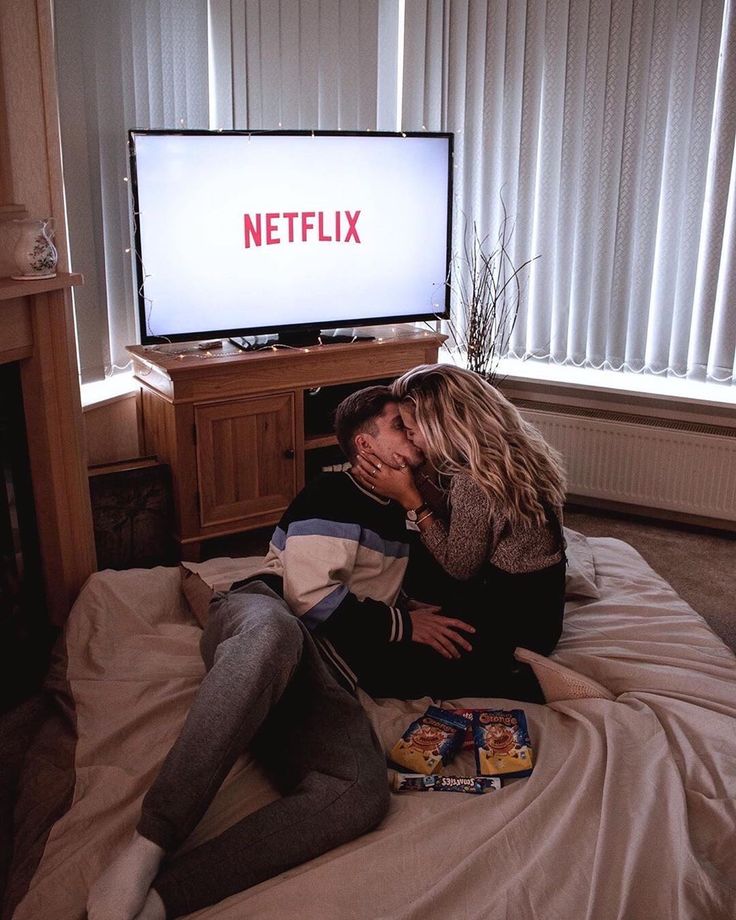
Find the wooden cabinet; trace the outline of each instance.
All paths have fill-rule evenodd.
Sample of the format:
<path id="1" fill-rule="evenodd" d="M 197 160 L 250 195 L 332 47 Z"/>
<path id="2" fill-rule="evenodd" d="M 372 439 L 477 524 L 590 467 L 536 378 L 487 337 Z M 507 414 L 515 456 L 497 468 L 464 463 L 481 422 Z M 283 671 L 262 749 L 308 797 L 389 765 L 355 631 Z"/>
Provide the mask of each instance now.
<path id="1" fill-rule="evenodd" d="M 272 350 L 243 353 L 229 345 L 209 353 L 194 351 L 192 346 L 129 346 L 141 386 L 145 449 L 171 466 L 177 534 L 184 558 L 198 559 L 201 541 L 275 523 L 305 482 L 305 469 L 316 467 L 307 461 L 332 451 L 333 461 L 340 459 L 332 429 L 331 409 L 350 390 L 372 382 L 391 379 L 418 364 L 435 362 L 444 336 L 399 326 L 387 337 L 384 330 L 372 330 L 378 338 L 372 342 Z M 305 404 L 312 400 L 305 437 Z"/>

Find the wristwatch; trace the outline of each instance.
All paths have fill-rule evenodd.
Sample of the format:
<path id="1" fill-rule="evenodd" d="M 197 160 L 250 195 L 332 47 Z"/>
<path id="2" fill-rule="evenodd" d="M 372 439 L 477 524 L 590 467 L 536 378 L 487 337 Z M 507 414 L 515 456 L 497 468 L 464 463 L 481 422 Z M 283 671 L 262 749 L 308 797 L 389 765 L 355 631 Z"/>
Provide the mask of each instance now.
<path id="1" fill-rule="evenodd" d="M 415 524 L 421 515 L 429 510 L 428 504 L 424 503 L 415 509 L 411 509 L 406 511 L 406 516 L 407 520 Z"/>

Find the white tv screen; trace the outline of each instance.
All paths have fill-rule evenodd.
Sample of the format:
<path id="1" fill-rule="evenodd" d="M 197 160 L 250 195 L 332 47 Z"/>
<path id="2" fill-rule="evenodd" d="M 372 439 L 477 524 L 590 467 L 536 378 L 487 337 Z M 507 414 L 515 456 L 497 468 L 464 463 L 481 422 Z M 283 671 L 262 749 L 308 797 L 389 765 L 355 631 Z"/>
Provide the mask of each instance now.
<path id="1" fill-rule="evenodd" d="M 322 328 L 387 323 L 447 315 L 451 194 L 452 135 L 445 134 L 402 135 L 331 133 L 272 133 L 131 131 L 130 138 L 142 342 L 180 340 L 216 334 L 244 335 L 308 327 Z"/>

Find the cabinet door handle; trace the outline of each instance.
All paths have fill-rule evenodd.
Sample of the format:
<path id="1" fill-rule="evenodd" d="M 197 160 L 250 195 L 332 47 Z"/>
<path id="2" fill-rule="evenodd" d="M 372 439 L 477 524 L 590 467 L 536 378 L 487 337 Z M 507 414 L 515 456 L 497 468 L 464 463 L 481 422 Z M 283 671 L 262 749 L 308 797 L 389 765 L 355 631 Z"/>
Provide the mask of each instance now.
<path id="1" fill-rule="evenodd" d="M 287 459 L 294 459 L 295 455 L 295 451 L 293 448 L 289 448 L 284 451 L 283 457 Z"/>

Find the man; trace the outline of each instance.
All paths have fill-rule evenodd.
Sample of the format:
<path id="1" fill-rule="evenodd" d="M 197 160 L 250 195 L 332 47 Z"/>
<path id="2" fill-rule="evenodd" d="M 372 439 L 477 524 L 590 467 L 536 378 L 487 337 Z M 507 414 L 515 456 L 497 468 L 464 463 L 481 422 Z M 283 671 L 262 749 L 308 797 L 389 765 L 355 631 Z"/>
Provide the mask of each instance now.
<path id="1" fill-rule="evenodd" d="M 408 574 L 413 587 L 431 601 L 448 594 L 447 586 L 462 592 L 462 586 L 443 575 L 423 548 L 402 507 L 367 490 L 349 473 L 323 474 L 305 487 L 288 508 L 274 533 L 261 578 L 280 594 L 314 636 L 323 654 L 351 690 L 358 684 L 373 696 L 408 698 L 438 694 L 437 668 L 443 669 L 437 655 L 458 661 L 472 647 L 464 634 L 476 632 L 472 626 L 457 618 L 443 616 L 436 605 L 409 599 L 401 590 Z M 359 451 L 372 453 L 382 464 L 420 466 L 424 457 L 406 437 L 396 403 L 387 387 L 371 386 L 349 396 L 337 408 L 335 426 L 340 447 L 351 462 Z"/>
<path id="2" fill-rule="evenodd" d="M 200 647 L 208 670 L 180 735 L 143 802 L 141 819 L 132 841 L 93 886 L 88 901 L 88 920 L 164 920 L 197 910 L 314 857 L 373 828 L 389 807 L 384 754 L 359 703 L 350 690 L 358 682 L 377 695 L 427 695 L 433 667 L 472 649 L 462 633 L 474 630 L 459 619 L 444 617 L 436 607 L 399 597 L 407 567 L 411 539 L 403 509 L 361 487 L 347 472 L 321 476 L 298 495 L 277 526 L 261 572 L 213 599 Z M 234 762 L 246 747 L 266 766 L 284 796 L 247 817 L 216 838 L 161 865 L 166 854 L 177 850 L 199 821 Z M 348 457 L 368 449 L 385 463 L 419 465 L 421 456 L 405 437 L 396 405 L 386 387 L 370 387 L 345 399 L 337 411 L 337 436 Z M 405 657 L 408 648 L 423 650 L 416 660 Z"/>

